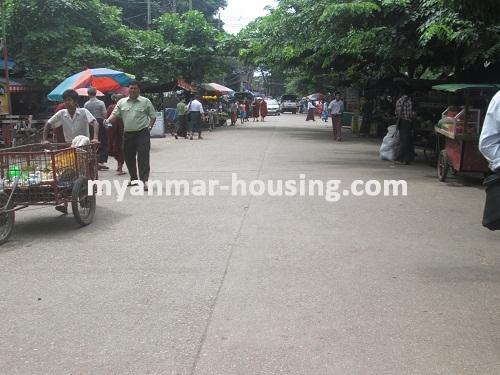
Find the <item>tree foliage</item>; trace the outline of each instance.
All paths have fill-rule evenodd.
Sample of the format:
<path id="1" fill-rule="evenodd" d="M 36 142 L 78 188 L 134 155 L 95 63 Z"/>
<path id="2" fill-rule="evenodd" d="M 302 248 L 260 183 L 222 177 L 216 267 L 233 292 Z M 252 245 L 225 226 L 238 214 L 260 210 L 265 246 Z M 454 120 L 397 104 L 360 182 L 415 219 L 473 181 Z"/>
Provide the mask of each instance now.
<path id="1" fill-rule="evenodd" d="M 288 72 L 291 87 L 297 89 L 326 88 L 331 85 L 346 82 L 365 84 L 370 80 L 397 77 L 417 78 L 440 75 L 457 74 L 470 68 L 500 62 L 500 14 L 497 0 L 486 0 L 476 7 L 477 1 L 457 0 L 317 0 L 313 2 L 305 0 L 281 0 L 276 8 L 268 16 L 258 19 L 239 34 L 243 47 L 240 53 L 243 60 L 257 67 L 264 66 L 273 71 Z"/>
<path id="2" fill-rule="evenodd" d="M 107 67 L 125 71 L 134 74 L 140 79 L 154 82 L 174 80 L 179 77 L 200 81 L 215 70 L 212 63 L 221 33 L 210 19 L 217 6 L 224 4 L 226 0 L 194 1 L 200 8 L 203 3 L 209 17 L 197 11 L 190 11 L 180 14 L 164 13 L 157 18 L 150 30 L 130 26 L 124 23 L 124 15 L 122 7 L 106 4 L 100 0 L 6 0 L 3 10 L 7 30 L 9 53 L 15 59 L 22 74 L 46 85 L 53 85 L 70 75 L 89 67 Z M 110 1 L 106 3 L 125 4 L 125 11 L 130 12 L 138 6 L 145 3 L 134 1 Z M 162 1 L 152 1 L 157 7 L 161 5 Z"/>

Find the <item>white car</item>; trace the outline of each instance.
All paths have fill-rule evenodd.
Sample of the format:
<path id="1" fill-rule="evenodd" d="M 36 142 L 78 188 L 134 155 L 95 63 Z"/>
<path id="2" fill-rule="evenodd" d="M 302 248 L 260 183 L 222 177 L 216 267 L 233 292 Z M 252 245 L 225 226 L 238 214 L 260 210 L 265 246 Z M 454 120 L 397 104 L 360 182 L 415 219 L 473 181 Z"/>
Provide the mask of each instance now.
<path id="1" fill-rule="evenodd" d="M 280 114 L 280 106 L 278 102 L 276 100 L 272 99 L 266 99 L 267 107 L 268 111 L 268 115 L 275 115 L 279 116 Z"/>

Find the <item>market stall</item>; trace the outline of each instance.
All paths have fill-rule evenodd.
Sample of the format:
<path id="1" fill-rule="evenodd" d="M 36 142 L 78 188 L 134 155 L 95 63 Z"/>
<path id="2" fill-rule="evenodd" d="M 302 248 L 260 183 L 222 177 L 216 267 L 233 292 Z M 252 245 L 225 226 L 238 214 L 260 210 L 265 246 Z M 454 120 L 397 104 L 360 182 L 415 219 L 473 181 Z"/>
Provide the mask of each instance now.
<path id="1" fill-rule="evenodd" d="M 184 98 L 189 99 L 193 94 L 198 92 L 198 89 L 189 83 L 182 79 L 178 79 L 172 82 L 149 84 L 147 83 L 143 85 L 142 93 L 146 94 L 152 101 L 155 107 L 160 107 L 161 111 L 157 114 L 157 122 L 160 126 L 162 122 L 164 127 L 160 129 L 155 124 L 155 136 L 162 137 L 166 134 L 176 135 L 176 129 L 175 124 L 177 120 L 177 111 L 176 107 L 179 102 L 179 98 Z M 184 137 L 186 134 L 186 129 L 179 129 L 177 135 Z"/>
<path id="2" fill-rule="evenodd" d="M 216 126 L 225 126 L 229 117 L 229 97 L 235 95 L 235 91 L 222 85 L 215 83 L 205 83 L 200 85 L 201 90 L 203 94 L 201 98 L 206 112 L 205 126 L 207 126 L 210 131 L 214 130 Z"/>
<path id="3" fill-rule="evenodd" d="M 439 181 L 446 181 L 449 173 L 470 172 L 485 173 L 489 171 L 488 164 L 479 150 L 478 143 L 484 117 L 490 98 L 500 89 L 500 85 L 488 84 L 445 84 L 432 87 L 433 89 L 449 93 L 450 105 L 442 112 L 441 119 L 434 129 L 438 137 L 437 147 L 439 151 L 437 168 Z"/>

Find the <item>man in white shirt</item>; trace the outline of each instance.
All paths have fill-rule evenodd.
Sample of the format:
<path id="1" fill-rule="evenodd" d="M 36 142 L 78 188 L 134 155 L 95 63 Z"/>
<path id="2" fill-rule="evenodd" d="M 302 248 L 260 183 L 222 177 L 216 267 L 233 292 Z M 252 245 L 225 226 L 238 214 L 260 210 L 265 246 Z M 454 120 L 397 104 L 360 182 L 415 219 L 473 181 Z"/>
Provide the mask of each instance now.
<path id="1" fill-rule="evenodd" d="M 486 114 L 480 138 L 479 145 L 480 150 L 484 156 L 490 163 L 490 169 L 495 172 L 500 172 L 500 90 L 493 98 L 490 103 Z"/>
<path id="2" fill-rule="evenodd" d="M 93 126 L 93 136 L 92 143 L 98 143 L 98 123 L 91 113 L 86 108 L 78 108 L 78 93 L 73 90 L 66 90 L 63 94 L 63 100 L 66 108 L 59 111 L 46 122 L 43 132 L 43 138 L 42 143 L 49 143 L 48 138 L 48 133 L 50 128 L 54 129 L 62 126 L 65 142 L 72 143 L 73 139 L 82 135 L 90 138 L 89 126 Z M 68 203 L 56 206 L 56 210 L 64 214 L 68 214 L 67 205 Z"/>
<path id="3" fill-rule="evenodd" d="M 202 119 L 204 116 L 204 111 L 203 106 L 199 100 L 199 96 L 197 96 L 189 103 L 188 108 L 189 118 L 191 131 L 190 135 L 190 139 L 193 140 L 193 133 L 198 132 L 198 139 L 203 139 L 201 135 L 202 131 L 201 127 Z"/>
<path id="4" fill-rule="evenodd" d="M 59 111 L 46 122 L 43 132 L 43 139 L 42 143 L 48 143 L 48 133 L 50 128 L 54 129 L 62 126 L 65 142 L 71 143 L 76 136 L 82 135 L 90 138 L 89 126 L 93 126 L 94 132 L 92 143 L 98 143 L 98 124 L 96 120 L 88 110 L 84 108 L 78 108 L 78 93 L 73 90 L 68 90 L 63 93 L 63 100 L 66 108 Z"/>
<path id="5" fill-rule="evenodd" d="M 331 102 L 328 108 L 331 115 L 332 121 L 334 139 L 338 141 L 342 140 L 341 134 L 342 126 L 342 117 L 344 110 L 344 103 L 341 99 L 341 95 L 338 91 L 335 95 L 335 99 Z"/>
<path id="6" fill-rule="evenodd" d="M 107 118 L 107 112 L 106 107 L 104 102 L 96 98 L 97 91 L 93 86 L 87 89 L 89 100 L 85 103 L 84 108 L 88 110 L 94 117 L 98 123 L 99 127 L 99 131 L 98 138 L 100 143 L 98 151 L 99 170 L 107 170 L 110 168 L 105 165 L 108 159 L 108 138 L 107 129 L 104 125 L 104 119 Z"/>
<path id="7" fill-rule="evenodd" d="M 309 120 L 315 121 L 314 112 L 316 108 L 310 99 L 309 101 L 308 99 L 307 106 L 307 114 L 306 121 L 311 121 Z"/>

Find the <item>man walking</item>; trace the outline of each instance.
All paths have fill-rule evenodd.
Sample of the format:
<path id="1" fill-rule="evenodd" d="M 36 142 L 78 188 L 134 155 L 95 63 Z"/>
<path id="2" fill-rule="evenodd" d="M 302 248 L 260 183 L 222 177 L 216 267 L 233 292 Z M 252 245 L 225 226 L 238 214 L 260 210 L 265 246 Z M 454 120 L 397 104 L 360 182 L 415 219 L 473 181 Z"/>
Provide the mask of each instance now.
<path id="1" fill-rule="evenodd" d="M 498 92 L 491 101 L 488 107 L 480 137 L 479 146 L 481 152 L 490 164 L 490 169 L 494 172 L 500 173 L 500 92 Z"/>
<path id="2" fill-rule="evenodd" d="M 196 132 L 198 133 L 198 139 L 203 139 L 201 133 L 202 135 L 202 120 L 204 116 L 204 111 L 202 103 L 198 100 L 201 98 L 197 96 L 189 103 L 188 110 L 190 121 L 190 126 L 191 130 L 190 139 L 193 140 L 193 133 Z"/>
<path id="3" fill-rule="evenodd" d="M 141 87 L 138 81 L 132 80 L 129 85 L 129 96 L 120 100 L 107 121 L 114 123 L 117 117 L 123 120 L 124 126 L 124 148 L 125 162 L 130 175 L 130 179 L 129 186 L 137 185 L 138 179 L 144 183 L 144 189 L 147 190 L 147 181 L 149 180 L 150 168 L 150 150 L 151 146 L 150 135 L 150 131 L 154 125 L 156 120 L 156 112 L 150 100 L 144 97 L 140 96 Z"/>
<path id="4" fill-rule="evenodd" d="M 344 110 L 344 103 L 339 92 L 335 93 L 335 99 L 331 102 L 328 108 L 332 118 L 333 134 L 334 140 L 342 141 L 342 117 Z"/>
<path id="5" fill-rule="evenodd" d="M 176 107 L 177 114 L 176 129 L 175 138 L 177 139 L 179 133 L 184 134 L 185 134 L 184 138 L 188 139 L 189 132 L 187 118 L 187 106 L 184 98 L 182 98 Z"/>
<path id="6" fill-rule="evenodd" d="M 98 150 L 98 160 L 99 164 L 98 169 L 101 170 L 107 170 L 110 168 L 105 165 L 108 159 L 108 138 L 107 129 L 104 125 L 104 120 L 107 116 L 107 112 L 106 107 L 103 101 L 99 100 L 96 96 L 97 92 L 94 87 L 90 87 L 87 91 L 89 98 L 89 100 L 84 104 L 84 108 L 88 110 L 94 117 L 97 121 L 99 125 L 98 137 L 100 144 Z"/>

